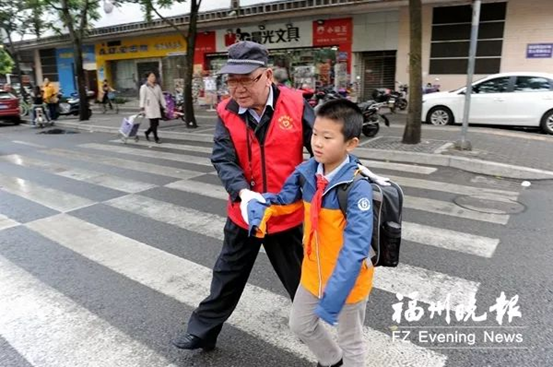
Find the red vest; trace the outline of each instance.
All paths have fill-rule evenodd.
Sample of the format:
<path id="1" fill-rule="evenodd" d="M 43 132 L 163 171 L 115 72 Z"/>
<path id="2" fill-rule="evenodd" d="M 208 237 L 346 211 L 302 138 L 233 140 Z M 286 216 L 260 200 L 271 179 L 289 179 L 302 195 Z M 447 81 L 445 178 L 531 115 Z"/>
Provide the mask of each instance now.
<path id="1" fill-rule="evenodd" d="M 253 132 L 239 115 L 226 109 L 229 99 L 218 105 L 218 113 L 229 132 L 241 167 L 248 183 L 254 182 L 251 191 L 274 193 L 279 193 L 286 179 L 303 160 L 303 130 L 302 123 L 304 103 L 301 93 L 287 88 L 279 88 L 280 93 L 274 105 L 275 111 L 267 129 L 264 143 L 262 147 Z M 291 214 L 272 218 L 267 223 L 267 233 L 274 233 L 283 231 L 299 225 L 303 222 L 303 208 Z M 240 209 L 240 202 L 232 202 L 229 197 L 227 208 L 229 218 L 236 224 L 247 230 L 248 226 L 243 220 Z"/>

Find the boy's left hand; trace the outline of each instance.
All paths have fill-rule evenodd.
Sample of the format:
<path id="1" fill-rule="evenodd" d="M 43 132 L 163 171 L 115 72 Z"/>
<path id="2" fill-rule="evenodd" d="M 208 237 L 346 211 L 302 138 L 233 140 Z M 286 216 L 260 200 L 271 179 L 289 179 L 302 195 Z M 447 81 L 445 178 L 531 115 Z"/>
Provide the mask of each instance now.
<path id="1" fill-rule="evenodd" d="M 325 310 L 320 304 L 315 308 L 315 309 L 314 313 L 322 320 L 329 324 L 329 325 L 334 326 L 338 324 L 337 315 L 333 315 Z"/>

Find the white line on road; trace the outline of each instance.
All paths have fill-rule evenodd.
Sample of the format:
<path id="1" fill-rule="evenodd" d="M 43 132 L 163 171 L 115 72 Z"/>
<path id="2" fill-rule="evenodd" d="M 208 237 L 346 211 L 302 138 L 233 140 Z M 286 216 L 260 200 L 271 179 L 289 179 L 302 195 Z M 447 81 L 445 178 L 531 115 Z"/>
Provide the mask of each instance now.
<path id="1" fill-rule="evenodd" d="M 113 158 L 108 156 L 97 154 L 91 154 L 75 151 L 56 149 L 44 151 L 42 153 L 69 159 L 73 159 L 87 162 L 112 166 L 119 168 L 132 170 L 145 173 L 169 177 L 181 179 L 187 179 L 203 175 L 204 173 L 177 168 L 157 165 L 151 163 L 139 162 L 126 159 Z"/>
<path id="2" fill-rule="evenodd" d="M 8 156 L 0 157 L 0 160 L 25 167 L 36 168 L 55 175 L 93 184 L 129 193 L 135 193 L 147 190 L 156 187 L 156 185 L 142 182 L 104 173 L 74 167 L 22 156 L 18 155 L 10 155 Z"/>
<path id="3" fill-rule="evenodd" d="M 12 194 L 37 203 L 47 207 L 61 212 L 65 212 L 78 209 L 93 205 L 97 202 L 75 195 L 71 194 L 55 189 L 43 186 L 20 178 L 7 176 L 0 174 L 0 189 Z"/>
<path id="4" fill-rule="evenodd" d="M 153 350 L 133 339 L 107 322 L 37 279 L 27 272 L 0 256 L 0 328 L 0 335 L 24 358 L 34 367 L 47 367 L 54 366 L 61 367 L 126 366 L 175 366 Z"/>
<path id="5" fill-rule="evenodd" d="M 0 231 L 5 229 L 14 227 L 20 225 L 20 223 L 14 220 L 13 220 L 2 214 L 0 214 Z"/>
<path id="6" fill-rule="evenodd" d="M 14 140 L 11 142 L 18 144 L 20 144 L 34 147 L 39 148 L 46 148 L 46 146 L 41 145 L 33 143 L 22 141 Z"/>
<path id="7" fill-rule="evenodd" d="M 114 271 L 183 303 L 194 308 L 209 293 L 211 270 L 205 267 L 73 217 L 63 214 L 36 221 L 26 225 L 32 230 Z M 278 348 L 292 353 L 299 357 L 313 361 L 313 357 L 304 344 L 298 342 L 289 330 L 287 325 L 290 303 L 288 299 L 258 287 L 248 284 L 245 289 L 239 305 L 229 320 L 229 324 Z M 394 343 L 388 335 L 367 327 L 364 331 L 370 345 L 367 366 L 405 366 L 407 361 L 412 366 L 440 367 L 445 364 L 447 357 L 430 350 L 408 343 Z"/>
<path id="8" fill-rule="evenodd" d="M 200 165 L 212 167 L 212 164 L 209 158 L 164 152 L 155 150 L 148 151 L 148 150 L 126 147 L 93 143 L 79 145 L 84 148 L 98 150 L 111 153 L 127 154 L 132 155 L 154 159 L 161 159 L 180 162 Z"/>
<path id="9" fill-rule="evenodd" d="M 402 222 L 402 238 L 408 241 L 432 246 L 460 252 L 487 258 L 491 258 L 500 241 L 499 239 L 491 238 L 469 234 L 469 233 L 460 232 L 408 222 Z"/>

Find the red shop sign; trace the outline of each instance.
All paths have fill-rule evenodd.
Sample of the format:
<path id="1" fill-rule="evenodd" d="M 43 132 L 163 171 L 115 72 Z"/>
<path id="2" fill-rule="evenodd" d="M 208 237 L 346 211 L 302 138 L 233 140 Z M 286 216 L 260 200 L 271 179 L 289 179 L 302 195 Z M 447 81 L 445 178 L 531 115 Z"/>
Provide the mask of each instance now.
<path id="1" fill-rule="evenodd" d="M 352 44 L 352 18 L 345 18 L 343 19 L 333 19 L 313 21 L 313 46 L 328 46 L 344 44 Z"/>

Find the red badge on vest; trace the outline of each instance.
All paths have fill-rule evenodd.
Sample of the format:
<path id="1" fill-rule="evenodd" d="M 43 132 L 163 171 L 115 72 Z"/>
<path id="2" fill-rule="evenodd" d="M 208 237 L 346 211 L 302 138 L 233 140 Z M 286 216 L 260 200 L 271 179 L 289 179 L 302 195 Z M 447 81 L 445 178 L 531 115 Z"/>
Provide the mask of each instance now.
<path id="1" fill-rule="evenodd" d="M 279 127 L 284 130 L 288 130 L 292 128 L 293 124 L 293 120 L 290 116 L 286 115 L 285 115 L 283 116 L 282 116 L 278 119 Z"/>

